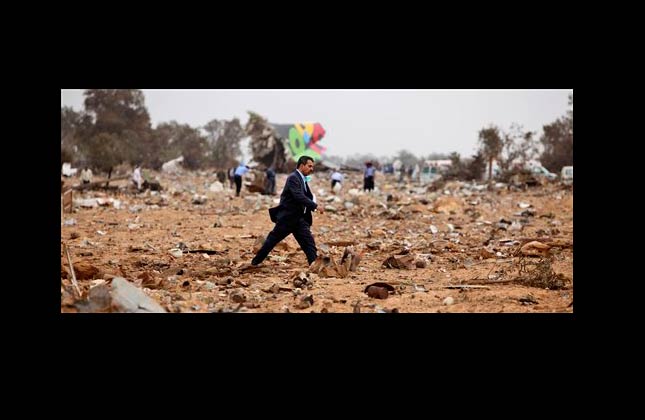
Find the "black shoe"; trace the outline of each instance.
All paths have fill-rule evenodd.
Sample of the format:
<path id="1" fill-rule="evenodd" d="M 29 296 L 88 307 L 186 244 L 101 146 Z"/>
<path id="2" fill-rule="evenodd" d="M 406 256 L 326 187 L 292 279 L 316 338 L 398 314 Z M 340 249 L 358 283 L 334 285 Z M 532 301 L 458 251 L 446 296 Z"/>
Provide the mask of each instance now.
<path id="1" fill-rule="evenodd" d="M 244 271 L 263 267 L 261 263 L 260 264 L 256 264 L 250 263 L 249 264 L 245 264 L 241 265 L 238 269 L 240 271 Z"/>

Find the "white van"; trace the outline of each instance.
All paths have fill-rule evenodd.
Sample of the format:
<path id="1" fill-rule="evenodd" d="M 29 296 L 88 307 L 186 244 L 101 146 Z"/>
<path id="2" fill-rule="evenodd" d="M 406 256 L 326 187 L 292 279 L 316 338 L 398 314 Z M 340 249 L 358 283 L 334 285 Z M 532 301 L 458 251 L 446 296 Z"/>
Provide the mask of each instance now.
<path id="1" fill-rule="evenodd" d="M 538 165 L 534 166 L 533 166 L 531 170 L 534 175 L 545 177 L 549 180 L 555 180 L 557 177 L 557 175 L 552 173 L 542 166 L 541 165 L 537 166 Z"/>
<path id="2" fill-rule="evenodd" d="M 572 184 L 573 182 L 573 166 L 564 166 L 561 171 L 561 179 L 563 183 L 568 184 Z"/>

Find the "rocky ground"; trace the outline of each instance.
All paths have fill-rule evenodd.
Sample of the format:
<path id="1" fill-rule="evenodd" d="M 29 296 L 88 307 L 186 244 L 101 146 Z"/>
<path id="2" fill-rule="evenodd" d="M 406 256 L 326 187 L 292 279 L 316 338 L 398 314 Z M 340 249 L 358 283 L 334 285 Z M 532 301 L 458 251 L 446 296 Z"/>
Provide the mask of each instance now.
<path id="1" fill-rule="evenodd" d="M 75 211 L 61 215 L 61 312 L 331 312 L 476 312 L 532 313 L 573 312 L 573 187 L 554 183 L 523 188 L 452 182 L 429 188 L 398 182 L 394 176 L 378 174 L 376 181 L 378 192 L 363 194 L 361 174 L 349 174 L 340 194 L 331 194 L 327 173 L 315 173 L 311 185 L 326 213 L 314 213 L 313 233 L 319 249 L 320 261 L 308 268 L 304 254 L 291 236 L 276 248 L 259 269 L 247 266 L 264 237 L 272 228 L 267 209 L 277 204 L 279 198 L 244 191 L 238 199 L 229 188 L 210 187 L 217 178 L 211 173 L 185 173 L 176 175 L 156 174 L 164 191 L 136 193 L 122 180 L 120 189 L 113 192 L 90 191 L 82 193 L 74 191 Z M 278 174 L 276 191 L 280 192 L 287 175 Z M 67 252 L 74 268 L 74 285 Z"/>

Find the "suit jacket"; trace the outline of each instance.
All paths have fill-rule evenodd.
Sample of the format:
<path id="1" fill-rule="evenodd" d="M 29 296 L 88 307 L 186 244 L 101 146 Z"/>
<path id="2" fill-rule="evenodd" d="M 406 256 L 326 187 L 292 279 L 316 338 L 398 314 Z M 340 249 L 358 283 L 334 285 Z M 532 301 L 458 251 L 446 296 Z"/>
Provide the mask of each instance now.
<path id="1" fill-rule="evenodd" d="M 312 216 L 311 212 L 317 208 L 317 204 L 312 201 L 313 195 L 309 187 L 305 192 L 305 184 L 302 178 L 295 169 L 288 177 L 280 198 L 280 204 L 276 207 L 269 209 L 269 213 L 272 221 L 276 223 L 280 222 L 284 223 L 295 222 L 298 218 L 303 217 L 310 226 L 312 225 Z"/>

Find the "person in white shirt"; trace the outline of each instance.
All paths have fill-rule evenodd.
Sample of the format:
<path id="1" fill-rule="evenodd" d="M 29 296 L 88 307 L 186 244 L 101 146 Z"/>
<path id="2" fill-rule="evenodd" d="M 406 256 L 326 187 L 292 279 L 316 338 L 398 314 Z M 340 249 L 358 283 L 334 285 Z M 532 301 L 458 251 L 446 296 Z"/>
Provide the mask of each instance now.
<path id="1" fill-rule="evenodd" d="M 336 171 L 334 171 L 331 176 L 331 188 L 334 193 L 342 187 L 343 176 L 340 172 Z M 340 184 L 339 187 L 334 188 L 336 184 Z"/>
<path id="2" fill-rule="evenodd" d="M 132 181 L 136 186 L 138 190 L 142 190 L 141 189 L 143 182 L 140 165 L 137 165 L 134 170 L 132 177 Z"/>
<path id="3" fill-rule="evenodd" d="M 82 184 L 89 184 L 92 180 L 93 173 L 92 172 L 88 167 L 85 167 L 81 172 L 81 178 Z"/>

